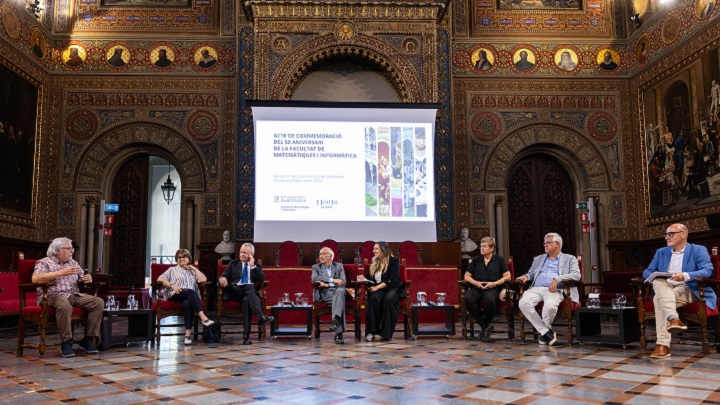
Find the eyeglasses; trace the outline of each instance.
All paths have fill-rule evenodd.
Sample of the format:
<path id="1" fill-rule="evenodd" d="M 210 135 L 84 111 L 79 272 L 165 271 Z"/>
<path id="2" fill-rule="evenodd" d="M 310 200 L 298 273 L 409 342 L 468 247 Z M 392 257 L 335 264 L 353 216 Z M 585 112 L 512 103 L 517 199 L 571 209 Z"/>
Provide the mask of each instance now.
<path id="1" fill-rule="evenodd" d="M 545 242 L 544 241 L 543 246 L 547 246 L 552 244 L 553 243 L 559 243 L 555 241 L 551 242 Z"/>
<path id="2" fill-rule="evenodd" d="M 319 255 L 330 255 L 330 253 L 326 252 L 320 252 Z"/>
<path id="3" fill-rule="evenodd" d="M 252 254 L 251 252 L 245 251 L 240 251 L 240 254 L 243 255 L 243 254 L 248 255 Z"/>
<path id="4" fill-rule="evenodd" d="M 678 231 L 676 232 L 667 232 L 663 234 L 665 238 L 671 237 L 670 238 L 674 237 L 674 235 L 682 232 L 683 231 Z"/>
<path id="5" fill-rule="evenodd" d="M 74 251 L 74 248 L 72 247 L 62 247 L 61 249 L 63 250 Z"/>

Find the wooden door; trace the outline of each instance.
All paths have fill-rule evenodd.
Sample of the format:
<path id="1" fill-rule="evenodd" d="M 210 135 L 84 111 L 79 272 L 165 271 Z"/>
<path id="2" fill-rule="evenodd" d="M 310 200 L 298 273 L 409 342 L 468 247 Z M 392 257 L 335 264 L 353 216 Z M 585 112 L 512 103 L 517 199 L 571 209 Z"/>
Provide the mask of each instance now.
<path id="1" fill-rule="evenodd" d="M 109 272 L 112 276 L 112 285 L 121 286 L 144 286 L 148 205 L 149 155 L 140 155 L 129 161 L 120 168 L 113 182 L 111 202 L 120 204 L 119 211 L 116 218 L 112 235 L 109 239 Z"/>
<path id="2" fill-rule="evenodd" d="M 568 173 L 554 160 L 541 154 L 525 158 L 517 163 L 510 171 L 508 179 L 508 208 L 510 253 L 513 257 L 517 276 L 524 274 L 528 271 L 534 256 L 544 253 L 543 242 L 544 235 L 550 232 L 558 233 L 563 239 L 563 252 L 575 254 L 574 188 Z"/>

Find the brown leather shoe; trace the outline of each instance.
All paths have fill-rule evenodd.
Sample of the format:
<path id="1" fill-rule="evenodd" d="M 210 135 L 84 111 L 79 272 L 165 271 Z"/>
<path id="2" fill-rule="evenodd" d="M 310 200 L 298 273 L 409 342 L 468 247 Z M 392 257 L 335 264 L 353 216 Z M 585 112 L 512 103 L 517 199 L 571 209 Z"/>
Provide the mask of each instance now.
<path id="1" fill-rule="evenodd" d="M 687 330 L 688 329 L 686 325 L 678 319 L 677 318 L 670 320 L 667 325 L 667 328 L 668 332 L 673 333 L 681 333 Z"/>
<path id="2" fill-rule="evenodd" d="M 655 350 L 651 353 L 650 357 L 655 358 L 667 358 L 671 356 L 670 350 L 669 347 L 662 345 L 656 345 Z"/>

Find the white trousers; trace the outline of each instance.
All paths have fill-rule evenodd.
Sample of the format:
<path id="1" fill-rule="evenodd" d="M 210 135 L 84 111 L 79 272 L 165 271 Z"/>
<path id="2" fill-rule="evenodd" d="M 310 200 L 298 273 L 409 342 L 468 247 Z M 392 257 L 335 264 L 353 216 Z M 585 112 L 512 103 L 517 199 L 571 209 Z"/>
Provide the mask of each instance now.
<path id="1" fill-rule="evenodd" d="M 524 292 L 522 297 L 519 302 L 520 309 L 524 315 L 532 324 L 539 333 L 543 335 L 552 329 L 552 323 L 557 313 L 558 308 L 564 297 L 560 289 L 555 292 L 550 292 L 548 287 L 533 287 Z M 536 312 L 536 307 L 540 302 L 544 302 L 541 316 Z"/>

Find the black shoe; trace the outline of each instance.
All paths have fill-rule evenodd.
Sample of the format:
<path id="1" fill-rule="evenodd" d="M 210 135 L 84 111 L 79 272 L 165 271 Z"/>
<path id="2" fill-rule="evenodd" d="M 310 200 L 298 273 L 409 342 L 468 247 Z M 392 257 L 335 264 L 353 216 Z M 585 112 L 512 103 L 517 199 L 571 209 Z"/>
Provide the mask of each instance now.
<path id="1" fill-rule="evenodd" d="M 557 341 L 557 337 L 555 333 L 551 330 L 550 330 L 544 335 L 546 342 L 547 340 L 547 344 L 551 346 Z"/>
<path id="2" fill-rule="evenodd" d="M 488 327 L 484 329 L 480 337 L 480 341 L 481 341 L 485 342 L 489 340 L 494 330 L 494 326 L 493 325 L 489 325 Z"/>
<path id="3" fill-rule="evenodd" d="M 90 354 L 95 354 L 99 352 L 97 348 L 94 346 L 93 342 L 93 338 L 88 337 L 84 337 L 79 343 L 78 346 L 87 353 Z"/>
<path id="4" fill-rule="evenodd" d="M 344 340 L 342 336 L 342 334 L 336 334 L 334 339 L 334 343 L 337 344 L 344 344 Z"/>
<path id="5" fill-rule="evenodd" d="M 259 320 L 258 323 L 261 326 L 273 322 L 275 318 L 272 316 L 268 316 L 270 317 L 265 317 Z"/>
<path id="6" fill-rule="evenodd" d="M 247 335 L 243 335 L 243 345 L 251 345 L 253 343 L 250 338 L 249 334 Z"/>
<path id="7" fill-rule="evenodd" d="M 338 325 L 339 323 L 337 319 L 333 319 L 329 330 L 332 332 L 336 332 L 338 328 Z"/>
<path id="8" fill-rule="evenodd" d="M 72 339 L 68 341 L 64 342 L 61 345 L 61 353 L 62 357 L 66 358 L 75 356 L 75 354 L 72 348 L 73 344 L 73 343 Z"/>

